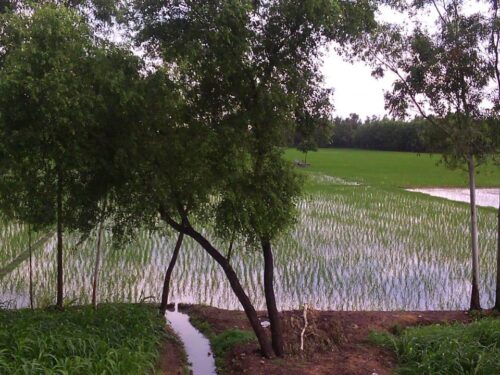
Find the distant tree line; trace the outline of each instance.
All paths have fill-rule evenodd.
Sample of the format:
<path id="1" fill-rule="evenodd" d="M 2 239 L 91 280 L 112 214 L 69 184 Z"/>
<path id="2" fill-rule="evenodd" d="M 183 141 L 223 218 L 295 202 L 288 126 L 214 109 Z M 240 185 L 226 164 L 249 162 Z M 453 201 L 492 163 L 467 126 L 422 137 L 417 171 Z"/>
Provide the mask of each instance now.
<path id="1" fill-rule="evenodd" d="M 301 133 L 299 128 L 294 135 L 291 145 L 304 152 L 313 151 L 318 148 L 351 148 L 373 150 L 390 151 L 444 153 L 449 148 L 442 130 L 434 126 L 425 119 L 419 117 L 409 120 L 392 119 L 385 117 L 381 118 L 375 116 L 367 118 L 363 121 L 358 114 L 352 113 L 347 118 L 337 117 L 315 128 L 315 132 L 308 134 Z M 495 138 L 500 138 L 500 129 L 494 125 L 490 126 Z"/>
<path id="2" fill-rule="evenodd" d="M 332 135 L 326 147 L 353 148 L 376 150 L 419 152 L 436 151 L 440 146 L 429 138 L 431 128 L 426 121 L 418 118 L 411 121 L 394 120 L 386 118 L 376 118 L 378 117 L 367 118 L 363 123 L 357 114 L 352 114 L 346 118 L 337 117 L 332 121 Z"/>

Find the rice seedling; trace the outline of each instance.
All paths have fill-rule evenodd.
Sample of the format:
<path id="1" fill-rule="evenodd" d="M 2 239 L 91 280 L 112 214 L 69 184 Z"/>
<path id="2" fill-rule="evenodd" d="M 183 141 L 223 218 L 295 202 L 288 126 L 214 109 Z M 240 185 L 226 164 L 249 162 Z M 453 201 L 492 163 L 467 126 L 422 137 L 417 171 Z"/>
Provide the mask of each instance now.
<path id="1" fill-rule="evenodd" d="M 470 293 L 469 209 L 468 205 L 408 192 L 393 186 L 355 184 L 343 178 L 308 171 L 307 192 L 298 203 L 298 217 L 296 226 L 274 244 L 275 253 L 277 302 L 280 309 L 291 309 L 307 302 L 318 309 L 364 310 L 394 310 L 467 309 Z M 119 249 L 110 248 L 110 234 L 106 232 L 100 280 L 99 302 L 136 302 L 149 297 L 159 301 L 164 274 L 174 247 L 176 235 L 168 233 L 141 231 L 135 240 Z M 232 309 L 240 307 L 224 275 L 212 259 L 190 239 L 185 239 L 172 278 L 170 301 L 205 304 Z M 90 302 L 93 269 L 95 254 L 95 235 L 77 247 L 77 236 L 67 236 L 64 264 L 67 299 L 83 304 Z M 493 305 L 494 292 L 496 237 L 496 214 L 494 209 L 479 208 L 481 287 L 483 306 Z M 236 244 L 231 261 L 250 297 L 258 308 L 264 308 L 262 277 L 262 261 L 260 252 L 245 248 L 244 244 Z M 51 304 L 55 295 L 55 241 L 51 239 L 33 254 L 36 305 L 41 306 Z M 1 280 L 0 300 L 14 300 L 17 307 L 27 306 L 28 284 L 28 265 L 25 261 Z M 217 244 L 225 249 L 228 244 Z"/>
<path id="2" fill-rule="evenodd" d="M 299 201 L 299 216 L 297 225 L 275 245 L 276 259 L 276 288 L 279 308 L 292 309 L 306 302 L 320 309 L 367 310 L 422 309 L 467 309 L 469 294 L 469 244 L 467 220 L 469 214 L 467 205 L 427 197 L 398 190 L 388 190 L 367 186 L 329 185 Z M 163 276 L 174 246 L 175 236 L 143 231 L 137 240 L 120 249 L 111 249 L 109 234 L 106 235 L 108 245 L 104 252 L 99 291 L 101 302 L 137 302 L 142 298 L 152 296 L 158 301 Z M 227 308 L 238 308 L 239 305 L 219 268 L 193 241 L 185 240 L 173 276 L 171 300 L 189 303 L 201 303 Z M 76 299 L 78 303 L 89 303 L 95 246 L 93 237 L 77 248 L 73 248 L 78 239 L 69 237 L 65 262 L 65 280 L 68 300 Z M 493 210 L 479 209 L 479 221 L 481 248 L 482 302 L 486 305 L 493 304 L 496 227 L 495 214 Z M 245 248 L 240 243 L 231 261 L 258 308 L 263 308 L 266 304 L 262 298 L 262 261 L 260 253 Z M 55 294 L 55 243 L 49 241 L 44 248 L 34 253 L 35 291 L 38 305 Z M 18 306 L 26 306 L 27 286 L 27 264 L 23 263 L 3 280 L 3 295 L 14 296 Z"/>

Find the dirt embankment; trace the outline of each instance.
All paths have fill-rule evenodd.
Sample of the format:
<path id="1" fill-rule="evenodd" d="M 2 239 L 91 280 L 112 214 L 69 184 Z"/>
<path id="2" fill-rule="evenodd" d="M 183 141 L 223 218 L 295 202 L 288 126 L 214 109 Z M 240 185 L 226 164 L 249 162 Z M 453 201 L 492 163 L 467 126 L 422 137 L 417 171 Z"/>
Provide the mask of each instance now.
<path id="1" fill-rule="evenodd" d="M 160 375 L 184 375 L 186 372 L 186 355 L 184 351 L 183 346 L 179 339 L 170 327 L 165 326 L 166 334 L 161 344 L 160 355 L 157 366 Z"/>
<path id="2" fill-rule="evenodd" d="M 370 375 L 374 374 L 383 375 L 392 373 L 396 364 L 396 359 L 392 353 L 371 344 L 368 338 L 371 331 L 393 331 L 409 326 L 458 321 L 467 323 L 472 320 L 468 313 L 463 311 L 393 312 L 352 312 L 330 311 L 308 311 L 309 325 L 304 338 L 304 350 L 300 351 L 300 334 L 303 328 L 303 311 L 287 311 L 280 314 L 283 325 L 287 355 L 282 359 L 264 359 L 259 355 L 257 343 L 248 343 L 235 346 L 228 354 L 225 360 L 227 373 L 231 374 L 300 375 L 319 374 L 338 375 Z M 181 307 L 184 312 L 199 320 L 208 322 L 215 334 L 234 328 L 251 330 L 243 311 L 224 310 L 211 307 L 186 305 Z M 265 313 L 261 312 L 258 317 L 266 318 Z"/>

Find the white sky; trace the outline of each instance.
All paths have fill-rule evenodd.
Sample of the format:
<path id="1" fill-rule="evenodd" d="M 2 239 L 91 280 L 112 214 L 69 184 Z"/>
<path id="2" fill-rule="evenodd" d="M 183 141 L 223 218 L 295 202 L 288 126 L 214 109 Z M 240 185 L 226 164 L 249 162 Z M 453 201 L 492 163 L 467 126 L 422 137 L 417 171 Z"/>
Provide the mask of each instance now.
<path id="1" fill-rule="evenodd" d="M 370 116 L 375 115 L 382 117 L 384 114 L 388 114 L 384 109 L 384 90 L 390 90 L 393 79 L 387 76 L 381 79 L 376 79 L 371 76 L 371 68 L 361 62 L 350 63 L 345 61 L 332 49 L 325 56 L 323 68 L 323 73 L 325 77 L 325 87 L 334 88 L 333 103 L 335 108 L 333 116 L 347 117 L 352 113 L 357 113 L 363 119 Z"/>

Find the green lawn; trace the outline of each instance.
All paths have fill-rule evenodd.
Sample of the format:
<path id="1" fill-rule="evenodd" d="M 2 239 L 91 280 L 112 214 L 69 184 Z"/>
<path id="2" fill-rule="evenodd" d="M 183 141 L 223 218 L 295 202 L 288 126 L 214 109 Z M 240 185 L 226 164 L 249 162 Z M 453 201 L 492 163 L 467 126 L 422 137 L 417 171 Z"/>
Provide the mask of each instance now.
<path id="1" fill-rule="evenodd" d="M 337 177 L 351 181 L 387 187 L 429 187 L 434 186 L 467 187 L 467 172 L 459 170 L 451 170 L 439 163 L 440 155 L 419 154 L 402 152 L 371 151 L 348 149 L 321 149 L 316 152 L 309 152 L 306 161 L 312 165 L 305 170 Z M 478 168 L 477 186 L 482 187 L 495 187 L 500 186 L 500 167 L 489 164 Z M 303 160 L 304 154 L 294 149 L 287 149 L 285 155 L 287 160 Z"/>
<path id="2" fill-rule="evenodd" d="M 153 374 L 157 363 L 159 344 L 165 336 L 165 319 L 158 314 L 157 309 L 150 306 L 125 304 L 104 304 L 96 311 L 89 306 L 68 308 L 64 311 L 28 310 L 29 309 L 0 311 L 0 374 L 118 374 Z"/>

